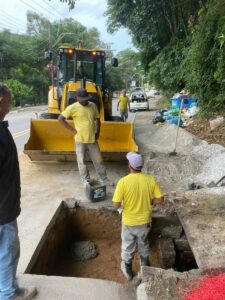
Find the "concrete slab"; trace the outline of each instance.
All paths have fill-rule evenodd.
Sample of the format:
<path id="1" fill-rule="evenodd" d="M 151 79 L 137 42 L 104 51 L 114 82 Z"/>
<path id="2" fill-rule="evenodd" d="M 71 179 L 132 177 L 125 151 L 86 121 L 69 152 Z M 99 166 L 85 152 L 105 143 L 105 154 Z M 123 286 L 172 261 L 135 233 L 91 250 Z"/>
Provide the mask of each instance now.
<path id="1" fill-rule="evenodd" d="M 90 203 L 87 199 L 80 178 L 76 163 L 69 162 L 63 163 L 58 162 L 54 163 L 32 163 L 27 156 L 22 154 L 19 158 L 21 171 L 21 179 L 22 191 L 21 204 L 22 212 L 18 219 L 18 223 L 21 248 L 21 256 L 19 261 L 18 270 L 19 274 L 25 272 L 42 236 L 47 228 L 51 219 L 52 219 L 61 203 L 63 199 L 74 198 L 77 202 Z M 106 163 L 106 167 L 109 171 L 109 177 L 116 183 L 120 178 L 126 174 L 127 166 L 126 162 Z M 97 207 L 101 206 L 112 207 L 111 199 L 114 191 L 114 187 L 107 187 L 107 196 L 105 201 L 94 205 Z M 92 177 L 96 177 L 93 166 L 90 162 L 89 166 Z"/>
<path id="2" fill-rule="evenodd" d="M 175 208 L 182 224 L 191 248 L 196 260 L 198 267 L 202 269 L 225 268 L 225 196 L 220 194 L 216 195 L 215 194 L 209 195 L 200 192 L 198 193 L 190 193 L 189 198 L 187 192 L 186 197 L 180 200 L 175 200 Z"/>
<path id="3" fill-rule="evenodd" d="M 142 279 L 142 283 L 138 286 L 137 291 L 137 300 L 164 300 L 168 299 L 179 300 L 183 299 L 184 292 L 189 285 L 193 279 L 196 279 L 201 276 L 202 273 L 198 270 L 191 271 L 182 273 L 174 271 L 173 269 L 165 270 L 157 268 L 149 267 L 142 267 L 139 275 Z"/>
<path id="4" fill-rule="evenodd" d="M 113 282 L 102 280 L 79 278 L 62 277 L 48 276 L 30 275 L 26 274 L 27 275 L 21 275 L 18 277 L 19 285 L 22 287 L 34 286 L 37 288 L 38 292 L 37 296 L 33 299 L 38 300 L 91 300 L 130 300 L 136 300 L 136 293 L 134 287 L 130 286 L 126 286 Z"/>

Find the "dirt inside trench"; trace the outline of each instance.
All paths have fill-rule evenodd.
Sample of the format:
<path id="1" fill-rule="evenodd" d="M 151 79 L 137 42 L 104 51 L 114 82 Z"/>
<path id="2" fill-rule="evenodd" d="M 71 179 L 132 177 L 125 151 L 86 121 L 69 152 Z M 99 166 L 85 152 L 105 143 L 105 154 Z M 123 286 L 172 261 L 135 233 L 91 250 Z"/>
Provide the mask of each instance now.
<path id="1" fill-rule="evenodd" d="M 117 212 L 107 209 L 89 209 L 80 207 L 75 210 L 62 209 L 56 221 L 52 226 L 47 235 L 43 237 L 41 250 L 33 262 L 33 266 L 30 272 L 32 274 L 58 276 L 91 278 L 108 280 L 125 284 L 127 281 L 122 274 L 120 270 L 121 256 L 121 217 Z M 171 222 L 170 218 L 173 219 L 174 226 L 180 226 L 179 220 L 172 216 L 168 219 L 160 217 L 158 220 L 154 219 L 152 229 L 150 235 L 151 244 L 150 257 L 150 263 L 152 267 L 164 268 L 163 261 L 167 261 L 172 259 L 172 263 L 168 268 L 172 267 L 172 264 L 177 263 L 177 259 L 183 253 L 174 251 L 169 259 L 165 249 L 165 254 L 161 254 L 159 238 L 164 228 L 170 226 Z M 89 241 L 95 244 L 98 254 L 95 258 L 78 261 L 71 256 L 71 250 L 74 245 L 82 241 Z M 134 276 L 140 271 L 139 255 L 135 253 L 132 265 Z M 170 238 L 170 245 L 176 242 Z M 184 267 L 185 261 L 179 260 Z M 164 238 L 164 248 L 166 247 Z M 193 257 L 191 250 L 189 252 Z M 173 266 L 176 270 L 176 265 Z"/>

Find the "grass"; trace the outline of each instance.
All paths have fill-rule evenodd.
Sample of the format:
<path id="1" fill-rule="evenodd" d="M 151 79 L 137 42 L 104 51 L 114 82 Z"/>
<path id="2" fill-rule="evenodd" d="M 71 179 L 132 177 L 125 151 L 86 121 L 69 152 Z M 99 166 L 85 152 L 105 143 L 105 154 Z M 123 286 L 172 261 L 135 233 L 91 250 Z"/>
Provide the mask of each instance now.
<path id="1" fill-rule="evenodd" d="M 159 100 L 157 104 L 157 109 L 170 108 L 171 104 L 167 98 L 163 97 L 160 99 Z"/>

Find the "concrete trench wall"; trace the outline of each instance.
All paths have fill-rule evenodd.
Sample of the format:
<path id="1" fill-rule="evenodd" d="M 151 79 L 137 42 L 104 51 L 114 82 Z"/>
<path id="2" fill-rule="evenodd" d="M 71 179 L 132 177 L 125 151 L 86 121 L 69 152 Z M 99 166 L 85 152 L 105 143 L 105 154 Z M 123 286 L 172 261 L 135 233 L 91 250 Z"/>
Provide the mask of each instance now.
<path id="1" fill-rule="evenodd" d="M 117 259 L 111 267 L 115 268 L 117 273 L 121 274 L 119 269 L 120 253 L 121 217 L 113 209 L 97 209 L 82 207 L 71 209 L 64 205 L 58 215 L 49 226 L 48 231 L 44 236 L 42 242 L 42 246 L 38 253 L 35 255 L 33 261 L 29 264 L 33 267 L 26 273 L 44 275 L 58 275 L 56 271 L 57 265 L 61 260 L 62 255 L 69 246 L 74 238 L 78 240 L 110 240 L 109 249 L 117 243 Z M 189 261 L 193 262 L 194 258 L 186 238 L 179 220 L 176 215 L 171 216 L 153 216 L 153 220 L 152 229 L 150 234 L 151 244 L 151 252 L 150 261 L 153 266 L 165 269 L 173 268 L 177 263 L 177 268 L 182 271 L 183 261 Z M 103 279 L 114 280 L 123 283 L 122 279 L 116 275 L 111 277 L 101 278 L 101 274 L 96 278 Z M 136 257 L 134 270 L 138 271 L 139 266 L 138 257 Z M 60 276 L 73 276 L 72 273 L 68 275 L 60 273 Z M 88 276 L 94 278 L 95 274 Z M 86 277 L 84 273 L 81 277 Z M 78 266 L 82 268 L 82 264 Z"/>

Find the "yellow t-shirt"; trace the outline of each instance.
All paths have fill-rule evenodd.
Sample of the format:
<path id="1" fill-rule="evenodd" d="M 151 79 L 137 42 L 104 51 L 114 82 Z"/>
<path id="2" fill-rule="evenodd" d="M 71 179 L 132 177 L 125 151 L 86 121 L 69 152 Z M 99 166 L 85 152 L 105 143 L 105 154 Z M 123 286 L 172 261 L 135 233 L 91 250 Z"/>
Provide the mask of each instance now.
<path id="1" fill-rule="evenodd" d="M 151 203 L 153 198 L 159 198 L 163 196 L 163 195 L 154 177 L 150 175 L 142 173 L 132 173 L 120 179 L 115 190 L 112 202 L 123 202 L 123 207 L 122 222 L 124 225 L 133 226 L 142 225 L 150 222 L 151 220 L 152 207 Z"/>
<path id="2" fill-rule="evenodd" d="M 94 103 L 90 102 L 89 102 L 87 106 L 84 106 L 77 102 L 67 107 L 65 111 L 61 113 L 66 119 L 71 118 L 73 119 L 75 128 L 77 130 L 77 134 L 75 136 L 75 140 L 76 142 L 85 143 L 95 143 L 95 137 L 96 129 L 95 120 L 99 118 L 99 113 L 97 107 Z"/>
<path id="3" fill-rule="evenodd" d="M 122 110 L 127 110 L 127 105 L 129 101 L 128 97 L 126 96 L 121 96 L 118 101 L 119 105 L 119 109 Z"/>

